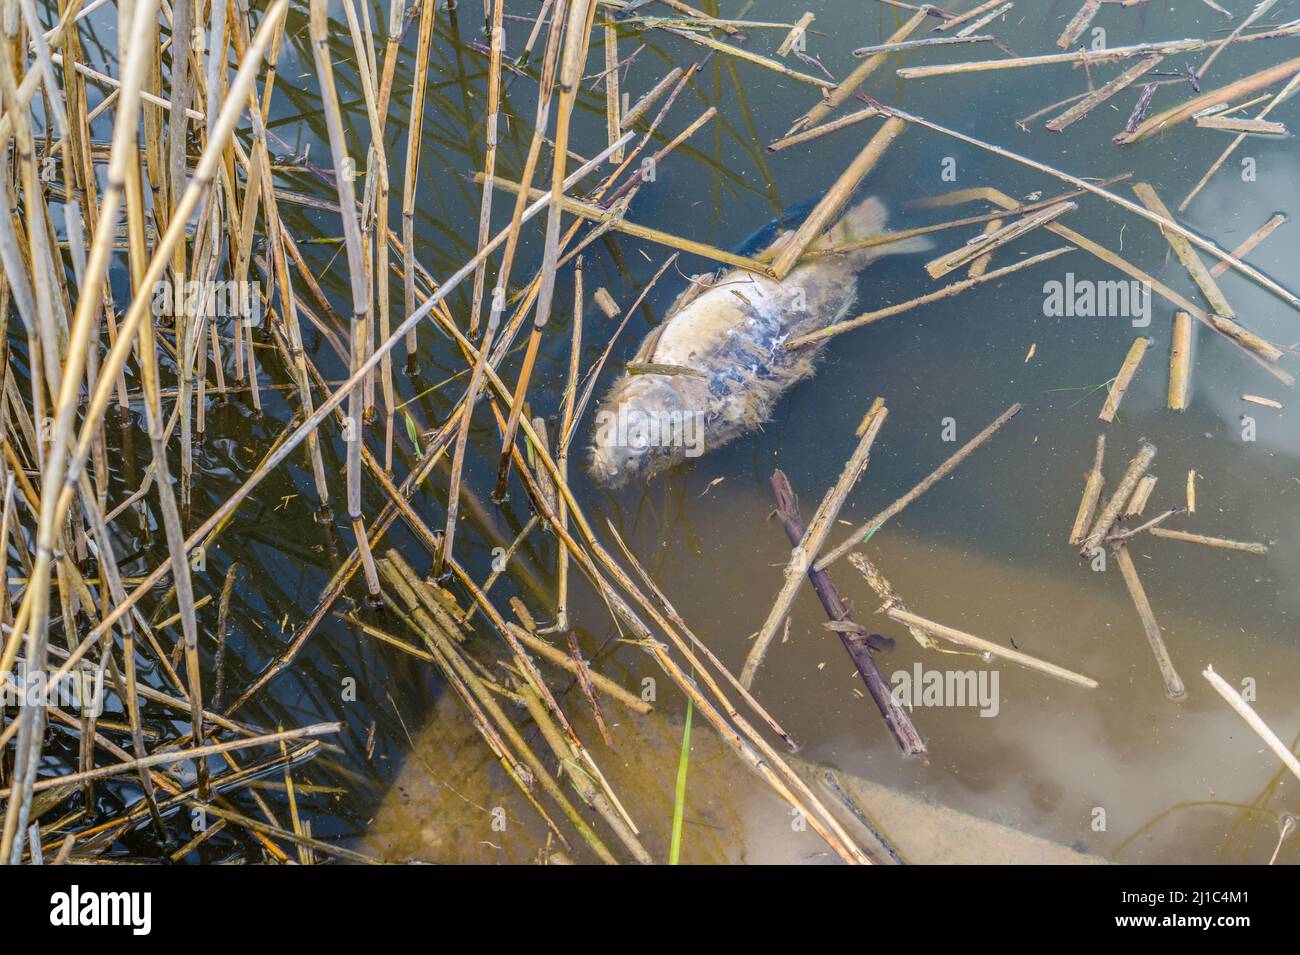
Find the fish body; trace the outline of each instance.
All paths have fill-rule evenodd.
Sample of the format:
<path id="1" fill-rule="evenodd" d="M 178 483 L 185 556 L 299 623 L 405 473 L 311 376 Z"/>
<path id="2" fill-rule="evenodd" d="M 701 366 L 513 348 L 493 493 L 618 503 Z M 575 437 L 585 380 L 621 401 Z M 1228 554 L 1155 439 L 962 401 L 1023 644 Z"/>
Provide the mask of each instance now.
<path id="1" fill-rule="evenodd" d="M 597 412 L 590 470 L 596 481 L 612 486 L 647 476 L 723 445 L 767 421 L 780 395 L 796 382 L 811 375 L 821 342 L 790 350 L 784 343 L 841 321 L 856 302 L 856 274 L 881 255 L 922 251 L 931 247 L 927 239 L 910 239 L 882 246 L 812 259 L 797 266 L 782 281 L 735 269 L 710 282 L 697 280 L 672 305 L 666 318 L 645 338 L 630 365 L 648 370 L 624 374 L 615 382 Z M 813 247 L 829 249 L 883 233 L 888 215 L 881 200 L 868 198 L 844 215 Z M 774 252 L 793 235 L 788 231 L 777 237 L 767 251 Z"/>

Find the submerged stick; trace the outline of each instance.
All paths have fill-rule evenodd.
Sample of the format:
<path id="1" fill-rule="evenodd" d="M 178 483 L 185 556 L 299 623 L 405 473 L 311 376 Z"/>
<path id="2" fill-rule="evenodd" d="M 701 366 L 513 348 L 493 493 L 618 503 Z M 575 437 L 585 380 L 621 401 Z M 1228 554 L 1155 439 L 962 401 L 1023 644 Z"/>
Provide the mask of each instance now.
<path id="1" fill-rule="evenodd" d="M 743 665 L 739 678 L 744 687 L 751 688 L 758 668 L 794 600 L 803 579 L 823 545 L 849 493 L 856 484 L 869 463 L 871 449 L 889 413 L 882 398 L 877 398 L 868 412 L 862 436 L 837 481 L 824 497 L 801 539 L 794 547 L 784 572 L 784 581 L 768 617 L 760 629 Z M 773 477 L 775 488 L 779 479 Z"/>
<path id="2" fill-rule="evenodd" d="M 905 755 L 926 757 L 927 747 L 907 712 L 893 695 L 881 675 L 869 648 L 865 632 L 838 630 L 837 634 L 842 641 L 888 728 Z M 777 514 L 792 545 L 796 545 L 806 537 L 795 496 L 784 473 L 778 470 L 773 475 L 772 486 L 777 499 Z M 832 621 L 852 622 L 850 612 L 827 573 L 808 568 L 808 578 Z"/>
<path id="3" fill-rule="evenodd" d="M 1121 543 L 1115 550 L 1115 556 L 1125 582 L 1164 681 L 1169 699 L 1178 700 L 1185 696 L 1185 687 L 1174 667 L 1153 612 L 1126 545 Z"/>
<path id="4" fill-rule="evenodd" d="M 1022 405 L 1015 403 L 917 485 L 875 517 L 849 535 L 845 541 L 815 563 L 814 569 L 822 570 L 873 535 L 877 530 L 946 476 L 960 464 L 972 453 L 985 443 L 1002 427 L 1021 411 Z"/>

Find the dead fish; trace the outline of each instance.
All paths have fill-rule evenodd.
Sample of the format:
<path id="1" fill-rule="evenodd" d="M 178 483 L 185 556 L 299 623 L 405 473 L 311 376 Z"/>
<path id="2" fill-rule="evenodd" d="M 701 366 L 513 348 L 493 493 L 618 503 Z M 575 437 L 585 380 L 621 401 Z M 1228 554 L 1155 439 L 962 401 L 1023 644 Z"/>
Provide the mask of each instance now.
<path id="1" fill-rule="evenodd" d="M 882 255 L 922 252 L 933 247 L 929 239 L 914 237 L 886 245 L 817 258 L 796 266 L 782 282 L 741 270 L 730 271 L 710 282 L 697 280 L 673 302 L 665 319 L 647 336 L 629 365 L 639 372 L 619 377 L 598 409 L 589 471 L 599 483 L 615 487 L 635 478 L 647 478 L 664 469 L 719 447 L 768 421 L 778 397 L 794 383 L 813 374 L 814 361 L 824 341 L 789 350 L 784 343 L 842 320 L 856 300 L 856 274 Z M 885 205 L 872 196 L 851 209 L 813 245 L 814 249 L 840 247 L 884 232 L 887 219 Z M 777 237 L 767 251 L 773 254 L 793 234 L 788 231 Z M 672 366 L 674 374 L 653 374 L 656 366 Z"/>

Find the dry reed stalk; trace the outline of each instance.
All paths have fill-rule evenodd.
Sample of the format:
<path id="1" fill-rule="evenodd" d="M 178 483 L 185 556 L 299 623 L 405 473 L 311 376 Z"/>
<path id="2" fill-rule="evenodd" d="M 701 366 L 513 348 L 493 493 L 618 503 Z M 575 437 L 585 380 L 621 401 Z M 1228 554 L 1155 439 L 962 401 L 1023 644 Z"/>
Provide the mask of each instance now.
<path id="1" fill-rule="evenodd" d="M 1151 42 L 1099 50 L 1082 50 L 1074 52 L 984 61 L 972 61 L 925 66 L 900 68 L 897 72 L 898 77 L 914 79 L 936 76 L 991 71 L 1068 63 L 1087 66 L 1156 53 L 1167 55 L 1206 48 L 1209 44 L 1197 38 L 1177 41 Z"/>
<path id="2" fill-rule="evenodd" d="M 1196 77 L 1203 77 L 1218 56 L 1238 39 L 1243 32 L 1273 7 L 1277 0 L 1259 0 L 1249 14 L 1241 20 L 1229 35 L 1225 42 L 1215 48 L 1195 72 Z M 1230 17 L 1229 13 L 1210 0 L 1205 1 L 1215 7 L 1221 12 Z"/>
<path id="3" fill-rule="evenodd" d="M 646 715 L 653 712 L 653 706 L 597 671 L 589 670 L 590 677 L 594 688 L 620 704 L 641 715 Z M 557 649 L 541 638 L 518 627 L 514 632 L 519 641 L 552 664 L 576 676 L 579 665 L 571 656 Z"/>
<path id="4" fill-rule="evenodd" d="M 571 5 L 557 6 L 551 21 L 540 79 L 533 133 L 524 166 L 504 250 L 492 294 L 488 320 L 479 354 L 467 390 L 467 413 L 462 416 L 453 454 L 446 522 L 441 549 L 435 558 L 434 577 L 441 577 L 452 554 L 458 517 L 463 468 L 473 409 L 482 386 L 483 370 L 499 327 L 511 272 L 521 232 L 522 219 L 547 126 L 567 16 Z M 562 198 L 562 189 L 555 189 L 555 182 L 563 179 L 564 149 L 562 144 L 556 149 L 557 165 L 561 170 L 558 180 L 553 180 L 550 201 Z M 551 249 L 553 210 L 548 212 L 547 249 Z M 584 1 L 581 12 L 585 20 L 590 5 Z"/>
<path id="5" fill-rule="evenodd" d="M 857 66 L 818 103 L 797 119 L 785 135 L 789 137 L 796 133 L 820 126 L 828 120 L 832 113 L 855 94 L 865 80 L 887 61 L 888 57 L 884 54 L 868 58 Z M 926 4 L 888 38 L 887 43 L 901 42 L 911 35 L 929 17 L 931 8 Z"/>
<path id="6" fill-rule="evenodd" d="M 1101 8 L 1102 0 L 1084 0 L 1083 4 L 1057 39 L 1056 44 L 1060 49 L 1066 49 L 1073 45 L 1087 28 Z"/>
<path id="7" fill-rule="evenodd" d="M 991 36 L 975 35 L 958 35 L 950 37 L 937 37 L 903 41 L 859 48 L 852 51 L 852 55 L 856 57 L 865 57 L 871 55 L 882 54 L 889 55 L 921 48 L 963 44 L 975 42 L 988 42 L 997 39 Z"/>
<path id="8" fill-rule="evenodd" d="M 744 48 L 731 45 L 703 34 L 682 30 L 660 25 L 660 29 L 667 33 L 692 42 L 707 48 L 760 66 L 792 79 L 826 89 L 833 88 L 835 84 L 827 80 L 794 70 L 777 61 L 752 52 Z"/>
<path id="9" fill-rule="evenodd" d="M 312 0 L 310 23 L 313 55 L 320 82 L 323 106 L 338 192 L 352 294 L 352 315 L 350 323 L 350 369 L 354 376 L 362 375 L 368 352 L 365 341 L 371 312 L 370 284 L 353 183 L 356 167 L 348 152 L 329 48 L 328 10 L 326 0 Z M 347 502 L 348 514 L 360 553 L 368 591 L 372 599 L 378 599 L 380 592 L 378 575 L 365 533 L 361 504 L 361 448 L 364 442 L 364 413 L 362 388 L 358 386 L 348 390 L 348 420 L 345 424 Z"/>
<path id="10" fill-rule="evenodd" d="M 1090 532 L 1083 540 L 1081 548 L 1081 556 L 1092 557 L 1097 551 L 1118 518 L 1125 503 L 1130 500 L 1138 482 L 1149 468 L 1157 453 L 1154 445 L 1148 442 L 1144 442 L 1129 463 L 1118 485 L 1098 514 Z"/>
<path id="11" fill-rule="evenodd" d="M 739 675 L 740 685 L 751 689 L 757 672 L 781 624 L 785 619 L 805 578 L 827 538 L 846 499 L 868 466 L 872 447 L 889 413 L 883 398 L 877 397 L 867 414 L 859 441 L 835 484 L 829 489 L 806 527 L 802 538 L 792 549 L 790 558 L 783 572 L 783 583 L 768 615 L 751 646 Z"/>
<path id="12" fill-rule="evenodd" d="M 612 830 L 637 863 L 645 865 L 653 864 L 653 859 L 637 837 L 635 830 L 620 815 L 615 806 L 591 783 L 590 778 L 547 712 L 539 696 L 538 687 L 516 677 L 515 685 L 530 716 L 576 792 L 586 805 L 595 810 Z"/>
<path id="13" fill-rule="evenodd" d="M 905 120 L 1055 177 L 1085 190 L 1148 220 L 1167 232 L 1180 236 L 1224 262 L 1295 307 L 1300 309 L 1300 298 L 1253 267 L 1232 256 L 1216 244 L 1167 217 L 1085 180 L 999 146 L 992 144 L 891 106 L 886 106 L 878 102 L 873 104 L 889 115 Z"/>
<path id="14" fill-rule="evenodd" d="M 1215 314 L 1235 319 L 1236 315 L 1207 268 L 1184 237 L 1162 230 L 1178 258 L 1199 288 Z M 1153 188 L 1147 182 L 1133 184 L 1134 191 L 1145 206 L 1156 214 L 1168 218 L 1171 214 Z"/>
<path id="15" fill-rule="evenodd" d="M 1281 350 L 1226 317 L 1211 315 L 1151 275 L 1105 247 L 1081 234 L 1058 223 L 1051 223 L 1047 229 L 1151 288 L 1155 292 L 1243 349 L 1249 357 L 1270 374 L 1290 387 L 1294 385 L 1294 377 L 1273 363 L 1282 354 Z M 1001 191 L 988 187 L 962 190 L 950 196 L 926 201 L 925 206 L 953 204 L 981 198 L 1005 209 L 1016 209 L 1019 203 Z"/>
<path id="16" fill-rule="evenodd" d="M 28 666 L 44 669 L 48 634 L 48 604 L 52 556 L 62 517 L 59 504 L 79 400 L 79 388 L 86 364 L 93 322 L 98 312 L 96 295 L 80 295 L 67 342 L 60 380 L 56 375 L 49 384 L 58 391 L 53 431 L 47 460 L 43 462 L 44 483 L 41 499 L 32 579 L 19 612 L 27 618 L 26 642 Z M 98 289 L 104 282 L 130 164 L 135 152 L 136 122 L 135 109 L 145 77 L 146 57 L 137 57 L 124 63 L 121 102 L 130 121 L 116 122 L 106 187 L 100 209 L 101 221 L 92 238 L 91 252 L 83 279 L 83 288 Z M 7 805 L 0 847 L 0 862 L 20 861 L 43 740 L 43 712 L 41 707 L 25 707 L 20 715 L 18 749 L 13 770 L 13 791 Z M 157 4 L 152 0 L 140 0 L 133 10 L 135 19 L 119 23 L 119 36 L 130 37 L 129 45 L 139 49 L 151 44 L 156 27 Z M 26 121 L 16 109 L 8 111 L 16 134 L 22 134 Z M 12 81 L 13 73 L 6 49 L 3 73 Z M 42 214 L 28 217 L 31 222 L 45 222 Z M 56 361 L 57 353 L 45 355 L 46 361 Z M 43 280 L 37 282 L 39 299 L 43 285 Z M 33 355 L 33 377 L 38 366 Z"/>
<path id="17" fill-rule="evenodd" d="M 1296 778 L 1300 780 L 1300 761 L 1292 751 L 1262 719 L 1238 691 L 1226 681 L 1208 665 L 1202 674 L 1220 695 L 1247 723 L 1267 746 L 1282 762 Z"/>
<path id="18" fill-rule="evenodd" d="M 878 115 L 879 111 L 869 107 L 864 109 L 794 134 L 772 142 L 767 147 L 768 152 L 778 152 L 796 145 L 800 145 L 828 134 L 851 126 Z"/>
<path id="19" fill-rule="evenodd" d="M 909 491 L 869 521 L 851 533 L 848 538 L 814 563 L 814 569 L 822 570 L 873 535 L 877 530 L 950 473 L 976 450 L 988 441 L 992 436 L 1021 411 L 1022 406 L 1015 402 L 984 429 L 946 460 L 929 475 Z"/>
<path id="20" fill-rule="evenodd" d="M 727 265 L 764 275 L 770 275 L 770 266 L 756 258 L 737 254 L 700 242 L 632 222 L 623 217 L 621 209 L 605 209 L 597 205 L 563 196 L 560 200 L 562 211 L 593 221 L 599 222 L 622 234 L 656 243 L 685 253 L 699 255 Z M 497 177 L 496 186 L 518 195 L 519 189 L 518 183 Z M 529 189 L 527 195 L 535 200 L 549 194 L 544 190 Z"/>
<path id="21" fill-rule="evenodd" d="M 969 10 L 963 13 L 951 15 L 941 23 L 933 28 L 930 32 L 945 32 L 958 27 L 962 27 L 1002 4 L 1003 0 L 983 0 Z"/>
<path id="22" fill-rule="evenodd" d="M 1109 390 L 1107 398 L 1099 415 L 1099 419 L 1106 422 L 1113 422 L 1121 401 L 1126 393 L 1151 341 L 1144 337 L 1138 337 L 1134 341 L 1127 355 Z"/>
<path id="23" fill-rule="evenodd" d="M 1185 687 L 1174 667 L 1157 621 L 1126 545 L 1121 543 L 1115 550 L 1115 557 L 1155 658 L 1169 698 L 1173 700 L 1182 699 L 1185 695 Z"/>
<path id="24" fill-rule="evenodd" d="M 968 240 L 964 245 L 929 262 L 924 266 L 932 278 L 939 278 L 982 256 L 990 255 L 999 248 L 1077 208 L 1077 204 L 1067 201 L 1052 206 L 1024 217 L 993 231 L 987 231 Z M 981 272 L 972 277 L 978 277 Z"/>
<path id="25" fill-rule="evenodd" d="M 377 346 L 361 369 L 345 382 L 293 431 L 284 434 L 281 441 L 259 464 L 240 486 L 186 540 L 187 550 L 197 546 L 226 521 L 259 484 L 332 412 L 339 407 L 349 390 L 359 382 L 364 372 L 375 366 L 418 323 L 432 314 L 462 347 L 479 354 L 461 334 L 452 321 L 436 310 L 445 297 L 470 275 L 478 262 L 506 241 L 510 229 L 503 229 L 492 241 L 451 276 L 392 332 L 388 339 Z M 124 615 L 146 594 L 167 576 L 167 564 L 156 568 L 83 639 L 77 657 Z M 285 667 L 302 646 L 303 640 L 295 640 L 288 650 L 256 682 L 258 688 Z M 570 180 L 575 182 L 608 157 L 603 152 L 571 174 Z M 523 217 L 526 222 L 544 209 L 549 201 L 548 194 L 529 206 Z M 411 475 L 423 481 L 438 457 L 430 454 L 425 467 Z M 108 395 L 102 383 L 91 404 L 101 409 Z M 336 577 L 330 588 L 336 587 L 356 569 L 356 564 Z M 489 365 L 488 378 L 497 389 L 505 389 Z M 462 414 L 456 414 L 447 423 L 452 431 L 459 426 Z M 247 690 L 230 710 L 238 708 L 252 694 Z M 79 444 L 78 458 L 84 462 L 84 451 Z M 531 426 L 524 420 L 523 429 L 531 435 Z M 389 524 L 396 515 L 394 511 L 387 519 Z M 369 453 L 363 447 L 363 458 Z"/>
<path id="26" fill-rule="evenodd" d="M 1025 667 L 1074 685 L 1094 690 L 1099 684 L 1091 678 L 1016 650 L 1008 648 L 965 632 L 927 619 L 899 608 L 886 606 L 883 611 L 892 619 L 908 626 L 914 626 L 937 636 L 958 644 Z"/>
<path id="27" fill-rule="evenodd" d="M 614 145 L 620 137 L 622 128 L 620 83 L 619 70 L 617 25 L 613 13 L 606 10 L 603 21 L 604 53 L 605 68 L 604 79 L 606 98 L 606 120 L 608 145 Z M 613 153 L 610 161 L 617 164 L 622 162 L 623 154 L 621 148 Z"/>
<path id="28" fill-rule="evenodd" d="M 1288 135 L 1288 129 L 1283 123 L 1258 119 L 1211 116 L 1198 116 L 1195 121 L 1198 127 L 1243 134 L 1282 136 Z"/>
<path id="29" fill-rule="evenodd" d="M 409 580 L 389 558 L 380 565 L 389 584 L 405 603 L 410 615 L 407 621 L 422 639 L 446 680 L 460 699 L 485 742 L 497 757 L 508 775 L 563 844 L 568 847 L 568 840 L 547 812 L 531 795 L 531 782 L 536 779 L 599 858 L 608 865 L 616 863 L 613 855 L 567 799 L 556 782 L 475 671 L 466 661 L 454 641 L 419 604 Z"/>
<path id="30" fill-rule="evenodd" d="M 497 155 L 501 79 L 500 75 L 504 42 L 503 13 L 504 0 L 493 0 L 489 32 L 490 37 L 488 71 L 487 110 L 485 132 L 484 177 L 481 197 L 477 246 L 480 252 L 488 240 L 490 232 L 493 184 Z M 468 330 L 471 338 L 478 334 L 487 263 L 484 258 L 475 270 L 471 298 L 471 310 Z M 405 268 L 410 272 L 413 263 L 408 261 Z M 413 309 L 413 303 L 408 302 L 408 312 Z"/>
<path id="31" fill-rule="evenodd" d="M 1045 124 L 1046 129 L 1057 132 L 1061 131 L 1088 114 L 1111 97 L 1127 88 L 1140 77 L 1147 74 L 1162 62 L 1165 58 L 1163 54 L 1156 53 L 1144 58 L 1097 89 L 1089 93 L 1079 102 Z"/>
<path id="32" fill-rule="evenodd" d="M 1195 469 L 1188 470 L 1186 482 L 1186 505 L 1188 513 L 1196 513 L 1196 499 L 1197 473 Z"/>
<path id="33" fill-rule="evenodd" d="M 784 279 L 806 250 L 833 222 L 864 178 L 878 165 L 882 156 L 906 125 L 893 117 L 883 123 L 791 236 L 783 242 L 773 258 L 770 269 L 772 276 L 778 280 Z"/>
<path id="34" fill-rule="evenodd" d="M 1267 554 L 1269 549 L 1267 543 L 1251 542 L 1245 542 L 1197 534 L 1171 529 L 1157 528 L 1150 531 L 1154 536 L 1167 539 L 1200 544 L 1211 547 L 1241 551 L 1261 555 Z"/>
<path id="35" fill-rule="evenodd" d="M 561 206 L 571 119 L 587 55 L 596 9 L 595 0 L 575 0 L 570 10 L 559 73 L 559 104 L 553 154 L 551 188 L 552 200 L 549 206 L 545 241 L 534 313 L 534 320 L 504 432 L 493 499 L 503 501 L 507 492 L 510 461 L 509 448 L 513 443 L 543 334 L 550 317 L 559 249 L 561 226 Z M 610 146 L 621 152 L 615 132 L 616 124 L 610 123 Z"/>
<path id="36" fill-rule="evenodd" d="M 405 313 L 409 315 L 416 310 L 414 227 L 417 180 L 423 136 L 424 114 L 428 67 L 434 20 L 437 4 L 431 0 L 424 0 L 421 7 L 412 90 L 403 182 L 403 197 L 401 210 Z M 417 360 L 418 339 L 413 325 L 406 338 L 407 368 L 413 370 Z"/>
<path id="37" fill-rule="evenodd" d="M 1124 508 L 1124 512 L 1129 515 L 1142 515 L 1158 480 L 1156 476 L 1147 473 L 1139 482 L 1135 489 L 1131 498 Z"/>
<path id="38" fill-rule="evenodd" d="M 1217 89 L 1206 92 L 1145 120 L 1132 131 L 1124 131 L 1114 137 L 1113 141 L 1121 145 L 1128 145 L 1169 129 L 1212 107 L 1256 92 L 1284 79 L 1295 76 L 1300 70 L 1300 56 L 1256 72 Z"/>
<path id="39" fill-rule="evenodd" d="M 1105 451 L 1105 435 L 1098 435 L 1093 466 L 1087 473 L 1083 492 L 1068 541 L 1072 545 L 1081 545 L 1092 522 L 1096 506 L 1099 501 L 1104 479 L 1102 469 Z"/>
<path id="40" fill-rule="evenodd" d="M 1170 354 L 1170 368 L 1167 403 L 1169 410 L 1183 411 L 1187 409 L 1189 402 L 1191 378 L 1191 368 L 1193 341 L 1193 328 L 1190 315 L 1185 311 L 1179 310 L 1175 315 Z"/>

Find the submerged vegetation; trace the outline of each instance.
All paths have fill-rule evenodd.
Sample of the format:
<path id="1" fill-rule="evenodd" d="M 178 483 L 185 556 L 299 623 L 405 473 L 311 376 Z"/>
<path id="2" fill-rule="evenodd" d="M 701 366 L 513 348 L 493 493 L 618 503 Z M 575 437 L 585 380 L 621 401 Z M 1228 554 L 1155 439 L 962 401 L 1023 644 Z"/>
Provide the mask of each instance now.
<path id="1" fill-rule="evenodd" d="M 895 26 L 845 64 L 816 56 L 817 18 L 793 5 L 780 23 L 669 0 L 394 0 L 0 1 L 0 321 L 3 325 L 0 676 L 26 693 L 0 717 L 1 860 L 381 862 L 344 827 L 315 822 L 305 800 L 342 803 L 378 784 L 365 775 L 379 736 L 410 739 L 394 695 L 434 678 L 477 735 L 470 772 L 499 772 L 542 830 L 538 861 L 662 862 L 688 857 L 694 739 L 708 732 L 838 861 L 893 864 L 902 858 L 866 808 L 811 782 L 790 757 L 795 735 L 760 693 L 766 656 L 789 637 L 792 607 L 810 586 L 902 759 L 933 756 L 922 716 L 903 704 L 880 668 L 890 628 L 926 649 L 1017 666 L 1074 694 L 1096 691 L 1100 681 L 1059 662 L 1082 656 L 1067 644 L 1040 655 L 911 610 L 867 551 L 878 531 L 1024 419 L 1021 394 L 1002 395 L 996 416 L 865 523 L 840 516 L 889 434 L 890 398 L 845 391 L 859 424 L 839 476 L 805 518 L 787 474 L 771 474 L 775 521 L 791 548 L 760 606 L 735 608 L 756 631 L 742 654 L 724 653 L 677 612 L 647 557 L 591 508 L 596 489 L 583 472 L 597 393 L 621 372 L 628 388 L 717 392 L 718 369 L 628 354 L 652 293 L 684 285 L 686 259 L 790 289 L 815 267 L 934 247 L 897 296 L 801 328 L 773 346 L 802 360 L 849 334 L 1060 261 L 1095 260 L 1120 279 L 1100 294 L 1143 329 L 1156 301 L 1174 314 L 1167 409 L 1184 412 L 1197 384 L 1192 342 L 1198 331 L 1242 358 L 1294 407 L 1291 345 L 1270 341 L 1218 286 L 1229 272 L 1295 309 L 1300 295 L 1245 258 L 1287 220 L 1274 215 L 1231 251 L 1179 219 L 1246 138 L 1285 134 L 1284 104 L 1300 82 L 1300 57 L 1243 73 L 1231 65 L 1237 48 L 1294 44 L 1300 20 L 1279 20 L 1264 0 L 1215 37 L 1146 39 L 1134 18 L 1124 46 L 1081 41 L 1103 4 L 1089 0 L 1065 19 L 1056 52 L 1021 55 L 1015 3 L 877 1 Z M 1190 693 L 1129 548 L 1136 540 L 1260 557 L 1271 543 L 1230 539 L 1195 521 L 1197 472 L 1155 483 L 1158 434 L 1105 441 L 1131 386 L 1161 364 L 1153 338 L 1140 334 L 1108 381 L 1068 397 L 1090 407 L 1107 391 L 1080 501 L 1061 502 L 1059 543 L 1089 566 L 1116 564 L 1158 677 L 1171 700 Z M 997 70 L 1074 70 L 1076 94 L 1023 117 L 1020 127 L 1077 137 L 1107 109 L 1116 148 L 1151 145 L 1180 124 L 1232 137 L 1186 196 L 1168 195 L 1129 174 L 1095 178 L 985 138 L 968 112 L 932 119 L 891 89 Z M 696 142 L 725 127 L 760 165 L 790 149 L 842 149 L 841 171 L 801 218 L 757 250 L 709 242 L 690 214 L 672 232 L 635 221 L 675 160 L 709 160 Z M 834 228 L 904 134 L 973 149 L 998 183 L 908 198 L 908 217 L 937 209 L 947 220 L 864 235 Z M 672 803 L 664 818 L 638 818 L 607 772 L 623 728 L 669 697 L 685 719 L 673 759 L 659 766 Z M 801 92 L 807 109 L 768 143 L 694 94 L 709 68 L 735 79 L 737 65 Z M 1156 265 L 1066 225 L 1086 202 L 1158 231 L 1196 290 L 1196 300 L 1155 278 Z M 1204 679 L 1299 779 L 1297 758 L 1231 681 L 1227 656 Z M 652 271 L 624 303 L 599 282 L 595 259 L 622 262 L 624 242 Z M 451 154 L 466 166 L 439 183 L 478 210 L 476 231 L 439 214 L 426 182 Z M 662 696 L 597 665 L 607 647 L 632 645 L 652 661 Z M 717 162 L 717 190 L 784 209 L 776 198 Z M 323 565 L 323 586 L 289 583 L 294 563 Z M 645 88 L 630 86 L 631 65 L 668 59 Z M 1273 817 L 1274 783 L 1237 825 Z M 1077 306 L 1072 272 L 1055 289 L 1062 316 Z M 1014 198 L 1025 174 L 1059 187 Z M 440 29 L 455 37 L 454 63 L 436 48 Z M 376 704 L 354 719 L 359 681 Z M 317 145 L 282 138 L 299 121 Z M 1276 398 L 1245 394 L 1254 407 L 1282 409 Z M 355 643 L 324 639 L 337 624 Z M 1048 233 L 1052 248 L 1022 251 Z"/>

